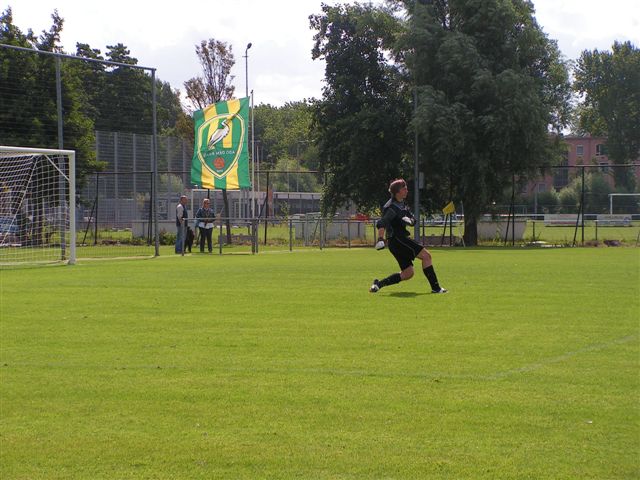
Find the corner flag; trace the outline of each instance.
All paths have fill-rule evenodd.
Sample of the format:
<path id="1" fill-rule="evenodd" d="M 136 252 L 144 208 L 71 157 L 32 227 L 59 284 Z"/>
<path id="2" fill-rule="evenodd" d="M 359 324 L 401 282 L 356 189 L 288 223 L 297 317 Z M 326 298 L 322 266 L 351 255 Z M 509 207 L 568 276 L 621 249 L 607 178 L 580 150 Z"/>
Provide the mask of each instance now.
<path id="1" fill-rule="evenodd" d="M 191 183 L 206 189 L 219 189 L 234 190 L 251 187 L 249 172 L 248 143 L 248 114 L 249 98 L 243 98 L 217 103 L 195 112 L 193 116 L 195 132 L 194 152 L 191 169 Z"/>
<path id="2" fill-rule="evenodd" d="M 455 206 L 452 200 L 442 209 L 442 212 L 446 215 L 451 214 L 455 212 Z"/>

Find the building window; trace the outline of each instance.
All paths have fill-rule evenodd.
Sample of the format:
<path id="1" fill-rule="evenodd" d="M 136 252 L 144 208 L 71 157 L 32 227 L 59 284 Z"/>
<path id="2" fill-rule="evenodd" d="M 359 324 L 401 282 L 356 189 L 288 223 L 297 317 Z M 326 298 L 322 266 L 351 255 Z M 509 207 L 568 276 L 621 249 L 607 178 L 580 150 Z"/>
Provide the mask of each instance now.
<path id="1" fill-rule="evenodd" d="M 584 146 L 582 145 L 577 145 L 576 148 L 576 155 L 579 156 L 583 156 L 584 154 Z"/>
<path id="2" fill-rule="evenodd" d="M 559 190 L 567 186 L 569 182 L 569 168 L 555 168 L 553 178 L 553 185 L 556 190 Z M 559 166 L 562 167 L 568 167 L 568 160 L 565 154 L 565 158 L 561 162 Z"/>
<path id="3" fill-rule="evenodd" d="M 606 162 L 599 162 L 600 167 L 599 169 L 602 173 L 607 174 L 609 173 L 609 164 Z"/>
<path id="4" fill-rule="evenodd" d="M 596 155 L 601 156 L 607 155 L 608 154 L 607 149 L 605 144 L 597 144 L 596 147 Z"/>

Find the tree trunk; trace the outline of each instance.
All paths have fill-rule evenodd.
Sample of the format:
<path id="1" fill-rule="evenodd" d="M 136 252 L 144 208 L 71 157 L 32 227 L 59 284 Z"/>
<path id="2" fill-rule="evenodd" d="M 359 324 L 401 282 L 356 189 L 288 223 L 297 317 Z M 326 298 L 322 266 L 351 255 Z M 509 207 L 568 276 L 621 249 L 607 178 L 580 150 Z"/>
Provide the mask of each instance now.
<path id="1" fill-rule="evenodd" d="M 465 247 L 466 246 L 477 246 L 478 242 L 477 227 L 477 221 L 476 217 L 471 215 L 465 214 L 465 225 L 463 237 Z"/>
<path id="2" fill-rule="evenodd" d="M 226 219 L 226 232 L 227 238 L 226 242 L 229 246 L 232 242 L 231 230 L 230 221 L 230 214 L 228 198 L 226 189 L 222 190 L 225 215 Z"/>

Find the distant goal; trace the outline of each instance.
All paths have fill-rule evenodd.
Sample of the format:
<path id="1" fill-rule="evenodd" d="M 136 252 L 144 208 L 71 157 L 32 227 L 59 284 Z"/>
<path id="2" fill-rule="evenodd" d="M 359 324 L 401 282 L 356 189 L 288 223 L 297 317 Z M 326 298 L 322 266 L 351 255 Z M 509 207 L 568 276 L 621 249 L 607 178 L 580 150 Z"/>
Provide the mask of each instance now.
<path id="1" fill-rule="evenodd" d="M 0 146 L 0 268 L 12 266 L 58 262 L 75 263 L 76 248 L 75 195 L 75 152 L 70 150 L 39 149 L 7 146 Z"/>

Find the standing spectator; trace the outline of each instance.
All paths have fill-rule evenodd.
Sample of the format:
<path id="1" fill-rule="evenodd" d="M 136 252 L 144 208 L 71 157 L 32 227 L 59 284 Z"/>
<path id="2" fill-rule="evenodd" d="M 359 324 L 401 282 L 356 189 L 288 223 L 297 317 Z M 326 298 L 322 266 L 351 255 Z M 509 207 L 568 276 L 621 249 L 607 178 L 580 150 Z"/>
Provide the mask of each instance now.
<path id="1" fill-rule="evenodd" d="M 214 225 L 215 214 L 212 208 L 210 208 L 210 200 L 206 197 L 203 201 L 202 205 L 198 210 L 195 215 L 198 228 L 199 228 L 200 240 L 200 252 L 204 254 L 204 249 L 205 237 L 207 241 L 208 252 L 212 253 L 212 233 Z"/>
<path id="2" fill-rule="evenodd" d="M 176 207 L 176 223 L 177 231 L 175 249 L 175 253 L 183 253 L 184 243 L 186 236 L 186 232 L 188 224 L 188 217 L 187 198 L 185 195 L 181 195 L 178 205 Z"/>

